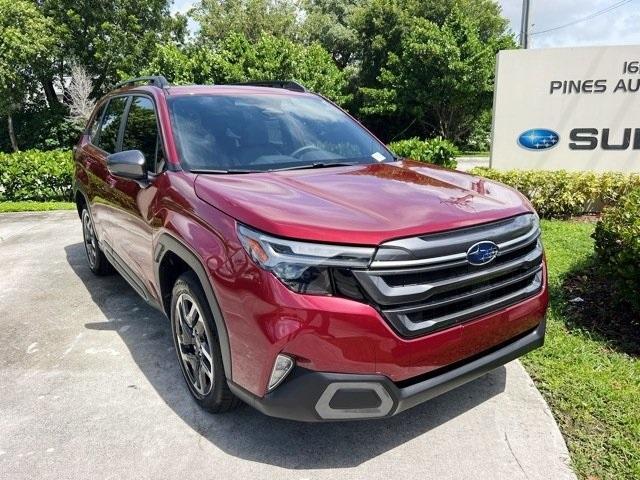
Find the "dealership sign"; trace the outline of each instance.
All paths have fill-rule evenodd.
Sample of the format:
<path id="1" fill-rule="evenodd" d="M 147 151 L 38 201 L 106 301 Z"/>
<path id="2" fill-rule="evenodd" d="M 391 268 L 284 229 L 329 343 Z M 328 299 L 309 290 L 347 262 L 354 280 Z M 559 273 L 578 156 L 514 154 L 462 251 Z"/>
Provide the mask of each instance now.
<path id="1" fill-rule="evenodd" d="M 491 163 L 494 168 L 586 170 L 640 172 L 640 45 L 609 47 L 568 48 L 500 51 L 497 62 L 492 139 Z"/>

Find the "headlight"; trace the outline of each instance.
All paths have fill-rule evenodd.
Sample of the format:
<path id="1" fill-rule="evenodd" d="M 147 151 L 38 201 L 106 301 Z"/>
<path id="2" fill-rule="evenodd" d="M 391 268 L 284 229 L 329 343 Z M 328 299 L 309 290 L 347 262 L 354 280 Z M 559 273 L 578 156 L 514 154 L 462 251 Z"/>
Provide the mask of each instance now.
<path id="1" fill-rule="evenodd" d="M 278 279 L 291 289 L 299 293 L 331 295 L 333 293 L 331 268 L 366 268 L 370 262 L 374 252 L 374 248 L 331 245 L 296 241 L 273 237 L 239 224 L 237 229 L 239 238 L 250 257 L 262 268 L 273 273 Z"/>

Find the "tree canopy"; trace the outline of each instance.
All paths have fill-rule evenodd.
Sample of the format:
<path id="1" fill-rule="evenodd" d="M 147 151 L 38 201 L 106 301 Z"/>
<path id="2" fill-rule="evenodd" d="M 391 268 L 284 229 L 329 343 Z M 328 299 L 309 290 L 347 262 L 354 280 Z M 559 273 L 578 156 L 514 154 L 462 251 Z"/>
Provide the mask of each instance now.
<path id="1" fill-rule="evenodd" d="M 27 147 L 33 144 L 62 146 L 69 141 L 64 127 L 70 101 L 65 95 L 61 103 L 55 90 L 67 90 L 72 65 L 81 66 L 92 82 L 91 98 L 96 99 L 124 77 L 142 74 L 162 74 L 175 83 L 221 83 L 251 80 L 294 79 L 340 103 L 384 140 L 442 135 L 462 146 L 486 134 L 492 101 L 495 55 L 500 49 L 516 47 L 513 38 L 495 0 L 199 0 L 187 15 L 170 14 L 170 0 L 0 0 L 0 86 L 6 94 L 1 97 L 0 115 L 14 114 L 17 137 Z M 4 127 L 0 131 L 0 149 L 11 148 Z"/>
<path id="2" fill-rule="evenodd" d="M 198 40 L 209 44 L 218 42 L 225 39 L 234 34 L 242 34 L 249 42 L 256 42 L 265 34 L 285 37 L 293 40 L 297 38 L 298 24 L 297 15 L 298 11 L 296 2 L 289 0 L 201 0 L 193 9 L 191 15 L 199 24 Z"/>
<path id="3" fill-rule="evenodd" d="M 19 148 L 14 132 L 12 113 L 21 106 L 28 96 L 33 95 L 36 88 L 36 78 L 38 70 L 46 67 L 50 61 L 50 56 L 54 47 L 53 22 L 39 12 L 37 8 L 30 2 L 23 0 L 0 0 L 0 113 L 6 117 L 11 146 L 15 151 Z"/>

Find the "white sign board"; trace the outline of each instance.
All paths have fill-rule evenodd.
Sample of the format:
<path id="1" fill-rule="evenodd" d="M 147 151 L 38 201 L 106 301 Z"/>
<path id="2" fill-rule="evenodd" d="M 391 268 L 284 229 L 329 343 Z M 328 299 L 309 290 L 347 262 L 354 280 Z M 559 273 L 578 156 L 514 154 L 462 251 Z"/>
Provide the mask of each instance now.
<path id="1" fill-rule="evenodd" d="M 584 170 L 640 172 L 640 46 L 613 46 L 609 47 L 565 48 L 502 51 L 498 54 L 493 116 L 491 166 L 498 169 Z"/>

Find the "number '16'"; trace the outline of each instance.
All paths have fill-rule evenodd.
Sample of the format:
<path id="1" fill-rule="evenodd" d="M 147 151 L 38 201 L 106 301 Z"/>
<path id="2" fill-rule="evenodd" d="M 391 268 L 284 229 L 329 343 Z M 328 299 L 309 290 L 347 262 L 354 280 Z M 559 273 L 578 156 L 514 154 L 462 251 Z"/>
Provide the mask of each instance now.
<path id="1" fill-rule="evenodd" d="M 632 62 L 625 61 L 623 67 L 623 73 L 625 74 L 629 73 L 630 74 L 636 74 L 640 72 L 640 62 L 638 61 L 630 61 Z"/>

